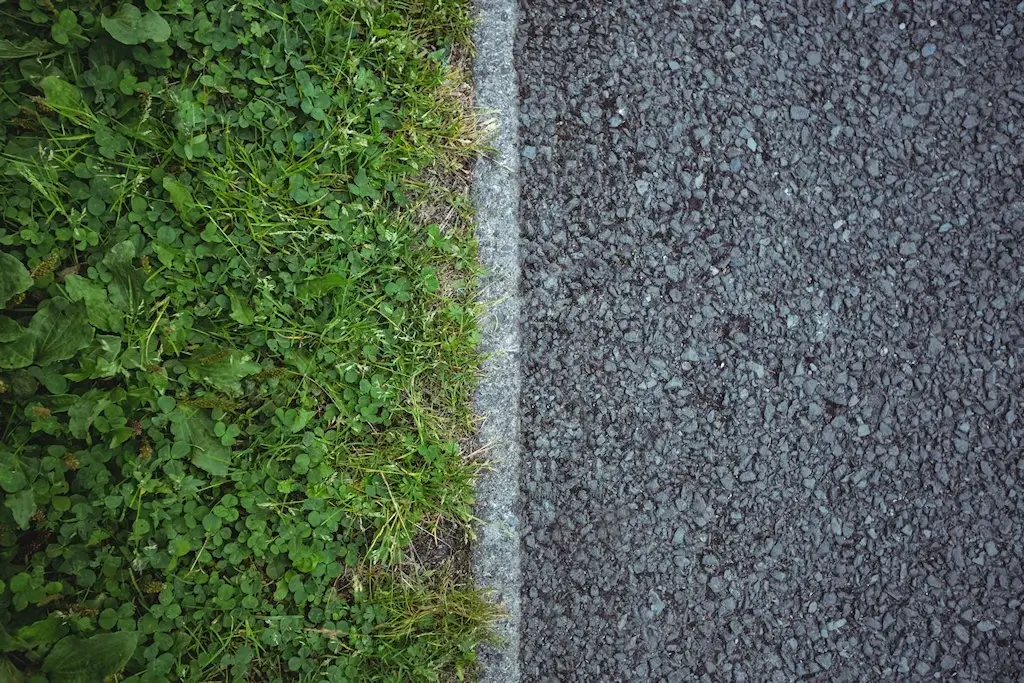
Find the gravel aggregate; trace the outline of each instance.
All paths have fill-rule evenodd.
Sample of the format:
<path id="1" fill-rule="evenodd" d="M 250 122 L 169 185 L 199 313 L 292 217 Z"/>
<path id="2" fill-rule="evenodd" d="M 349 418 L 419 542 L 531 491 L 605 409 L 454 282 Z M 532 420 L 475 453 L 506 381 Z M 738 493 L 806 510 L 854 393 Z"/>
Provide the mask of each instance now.
<path id="1" fill-rule="evenodd" d="M 516 60 L 520 81 L 522 323 L 522 672 L 527 681 L 1024 681 L 1024 451 L 1021 430 L 1024 270 L 1024 3 L 973 1 L 691 2 L 659 0 L 521 0 Z"/>

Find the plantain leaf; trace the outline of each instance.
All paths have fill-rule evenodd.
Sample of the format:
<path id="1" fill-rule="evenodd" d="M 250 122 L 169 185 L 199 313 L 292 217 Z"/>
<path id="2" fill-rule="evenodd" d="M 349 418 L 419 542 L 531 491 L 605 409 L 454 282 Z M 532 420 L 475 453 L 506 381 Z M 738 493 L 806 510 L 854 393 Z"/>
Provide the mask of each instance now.
<path id="1" fill-rule="evenodd" d="M 231 462 L 231 449 L 223 444 L 215 434 L 212 419 L 204 412 L 197 412 L 185 420 L 172 423 L 172 429 L 176 442 L 187 444 L 189 448 L 191 462 L 196 466 L 215 476 L 227 476 Z"/>
<path id="2" fill-rule="evenodd" d="M 33 336 L 26 331 L 20 338 L 4 343 L 0 343 L 0 369 L 16 369 L 28 367 L 33 362 L 35 347 L 35 341 Z"/>
<path id="3" fill-rule="evenodd" d="M 135 256 L 135 245 L 130 241 L 125 241 L 116 245 L 107 253 L 102 262 L 110 271 L 112 278 L 108 289 L 109 293 L 109 301 L 111 306 L 130 315 L 135 315 L 139 310 L 144 302 L 143 289 L 145 281 L 145 275 L 131 263 Z"/>
<path id="4" fill-rule="evenodd" d="M 86 113 L 88 110 L 86 106 L 80 89 L 74 85 L 63 80 L 58 77 L 50 75 L 41 79 L 40 84 L 45 96 L 47 106 L 59 112 L 66 114 L 72 114 Z"/>
<path id="5" fill-rule="evenodd" d="M 37 364 L 44 365 L 72 358 L 76 352 L 88 345 L 93 338 L 94 328 L 89 325 L 85 309 L 59 297 L 54 297 L 43 302 L 29 323 L 28 332 L 34 343 L 34 359 Z"/>
<path id="6" fill-rule="evenodd" d="M 4 304 L 13 296 L 29 289 L 34 281 L 28 271 L 18 258 L 0 251 L 0 307 Z"/>
<path id="7" fill-rule="evenodd" d="M 235 349 L 225 350 L 209 349 L 186 361 L 189 376 L 193 379 L 203 383 L 222 392 L 230 394 L 237 394 L 241 392 L 241 380 L 260 371 L 262 366 L 252 361 L 251 355 Z"/>
<path id="8" fill-rule="evenodd" d="M 11 342 L 16 341 L 22 337 L 27 331 L 14 320 L 5 316 L 0 316 L 0 343 Z"/>
<path id="9" fill-rule="evenodd" d="M 84 303 L 89 322 L 94 326 L 102 330 L 112 332 L 120 332 L 123 328 L 123 317 L 111 304 L 106 287 L 89 279 L 76 275 L 68 275 L 65 281 L 68 296 L 72 301 Z"/>
<path id="10" fill-rule="evenodd" d="M 94 683 L 105 680 L 122 669 L 131 657 L 137 646 L 137 634 L 130 632 L 101 633 L 87 638 L 69 636 L 58 641 L 44 660 L 42 668 L 52 683 Z"/>
<path id="11" fill-rule="evenodd" d="M 39 55 L 47 51 L 54 46 L 50 43 L 34 38 L 19 44 L 7 39 L 0 39 L 0 59 L 17 59 Z"/>
<path id="12" fill-rule="evenodd" d="M 229 317 L 243 325 L 251 325 L 254 320 L 254 313 L 249 303 L 243 296 L 233 289 L 227 290 L 231 307 Z"/>
<path id="13" fill-rule="evenodd" d="M 325 276 L 307 279 L 297 287 L 297 293 L 300 299 L 307 301 L 324 295 L 339 287 L 343 287 L 349 284 L 349 280 L 342 274 L 332 273 Z"/>
<path id="14" fill-rule="evenodd" d="M 66 632 L 66 628 L 58 615 L 52 613 L 45 618 L 21 627 L 17 631 L 17 637 L 26 644 L 31 647 L 43 645 L 50 645 L 58 641 Z"/>

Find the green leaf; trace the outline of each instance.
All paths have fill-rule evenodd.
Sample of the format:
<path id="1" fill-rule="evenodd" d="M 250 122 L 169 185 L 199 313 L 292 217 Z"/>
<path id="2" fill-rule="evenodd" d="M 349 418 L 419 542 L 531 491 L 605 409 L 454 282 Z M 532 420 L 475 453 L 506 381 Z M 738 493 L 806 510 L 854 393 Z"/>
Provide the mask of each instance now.
<path id="1" fill-rule="evenodd" d="M 193 379 L 208 385 L 222 392 L 230 394 L 237 394 L 241 392 L 241 380 L 250 375 L 257 373 L 262 369 L 260 365 L 252 361 L 251 355 L 234 349 L 228 350 L 211 349 L 203 352 L 186 361 L 189 376 Z"/>
<path id="2" fill-rule="evenodd" d="M 141 27 L 142 13 L 139 8 L 127 2 L 119 8 L 112 16 L 101 16 L 101 23 L 104 29 L 117 41 L 128 45 L 136 45 L 144 41 Z"/>
<path id="3" fill-rule="evenodd" d="M 98 617 L 98 623 L 101 629 L 108 630 L 112 629 L 116 624 L 118 620 L 118 615 L 117 611 L 111 608 L 105 608 Z"/>
<path id="4" fill-rule="evenodd" d="M 172 541 L 169 549 L 174 557 L 181 557 L 187 554 L 191 549 L 191 545 L 187 538 L 179 536 Z"/>
<path id="5" fill-rule="evenodd" d="M 88 112 L 80 89 L 74 85 L 65 81 L 58 77 L 50 75 L 41 79 L 40 86 L 44 93 L 47 106 L 61 113 L 68 114 L 83 114 Z"/>
<path id="6" fill-rule="evenodd" d="M 32 589 L 33 577 L 29 574 L 24 572 L 20 572 L 11 577 L 10 582 L 10 588 L 13 593 L 26 593 Z"/>
<path id="7" fill-rule="evenodd" d="M 154 42 L 159 43 L 166 42 L 170 37 L 171 32 L 169 24 L 161 15 L 154 11 L 150 10 L 142 15 L 141 23 L 143 29 L 148 35 L 148 39 Z"/>
<path id="8" fill-rule="evenodd" d="M 29 368 L 28 372 L 44 386 L 51 394 L 58 395 L 63 394 L 67 391 L 68 385 L 68 381 L 64 376 L 49 366 L 42 367 L 38 366 L 34 366 Z"/>
<path id="9" fill-rule="evenodd" d="M 34 38 L 19 44 L 7 39 L 0 39 L 0 59 L 19 59 L 43 54 L 52 48 L 51 44 L 41 40 Z"/>
<path id="10" fill-rule="evenodd" d="M 205 412 L 198 412 L 184 420 L 172 423 L 172 432 L 179 443 L 188 445 L 191 462 L 196 466 L 215 476 L 227 476 L 231 462 L 231 449 L 223 445 L 215 435 L 212 418 Z"/>
<path id="11" fill-rule="evenodd" d="M 187 186 L 181 183 L 171 176 L 165 176 L 162 183 L 163 187 L 168 193 L 172 203 L 179 214 L 186 223 L 192 225 L 191 212 L 195 205 L 195 201 Z"/>
<path id="12" fill-rule="evenodd" d="M 34 341 L 34 359 L 37 364 L 44 365 L 72 358 L 76 352 L 88 345 L 93 338 L 94 330 L 88 323 L 86 312 L 82 308 L 60 297 L 45 300 L 29 323 L 28 331 Z"/>
<path id="13" fill-rule="evenodd" d="M 17 637 L 30 646 L 44 645 L 50 645 L 56 642 L 60 636 L 66 633 L 66 628 L 62 630 L 62 620 L 58 615 L 52 614 L 46 618 L 20 628 L 17 632 Z"/>
<path id="14" fill-rule="evenodd" d="M 69 636 L 57 642 L 44 661 L 42 668 L 52 683 L 95 683 L 115 674 L 122 669 L 131 657 L 137 646 L 137 634 L 129 632 L 118 632 L 93 635 L 85 639 L 75 636 Z"/>
<path id="15" fill-rule="evenodd" d="M 254 320 L 254 313 L 248 301 L 233 289 L 228 289 L 228 294 L 231 306 L 229 317 L 243 325 L 251 325 Z"/>
<path id="16" fill-rule="evenodd" d="M 24 401 L 37 396 L 39 386 L 39 382 L 35 379 L 33 371 L 30 367 L 29 369 L 18 369 L 6 375 L 4 380 L 7 384 L 9 394 L 4 398 L 12 398 L 17 401 Z"/>
<path id="17" fill-rule="evenodd" d="M 74 302 L 84 302 L 88 319 L 93 326 L 105 331 L 120 332 L 123 328 L 123 316 L 111 305 L 106 287 L 81 276 L 75 275 L 68 275 L 65 281 L 66 288 L 69 298 Z"/>
<path id="18" fill-rule="evenodd" d="M 68 426 L 71 433 L 75 438 L 86 439 L 90 428 L 95 420 L 106 407 L 110 405 L 110 400 L 106 398 L 106 394 L 100 390 L 94 389 L 82 396 L 72 405 L 68 409 L 69 422 Z"/>
<path id="19" fill-rule="evenodd" d="M 51 36 L 54 41 L 61 45 L 67 45 L 72 37 L 81 35 L 76 16 L 74 12 L 68 9 L 62 9 L 58 16 L 58 22 L 51 26 Z"/>
<path id="20" fill-rule="evenodd" d="M 4 506 L 10 509 L 13 517 L 19 528 L 23 530 L 28 529 L 30 519 L 36 510 L 36 504 L 33 491 L 29 488 L 12 494 L 5 497 Z"/>
<path id="21" fill-rule="evenodd" d="M 432 293 L 436 292 L 439 288 L 439 281 L 436 274 L 436 270 L 433 268 L 426 268 L 421 276 L 421 281 L 427 292 Z"/>
<path id="22" fill-rule="evenodd" d="M 28 481 L 25 475 L 18 466 L 15 456 L 10 453 L 4 452 L 0 452 L 0 488 L 7 493 L 15 493 L 26 488 Z"/>
<path id="23" fill-rule="evenodd" d="M 70 37 L 65 27 L 59 24 L 54 24 L 51 28 L 51 38 L 57 43 L 61 45 L 67 45 L 70 41 Z"/>
<path id="24" fill-rule="evenodd" d="M 357 196 L 375 200 L 380 198 L 380 194 L 377 190 L 370 182 L 367 176 L 365 169 L 359 168 L 353 183 L 348 183 L 348 188 L 351 193 Z"/>
<path id="25" fill-rule="evenodd" d="M 110 305 L 126 313 L 133 315 L 138 311 L 144 300 L 144 291 L 145 275 L 137 268 L 132 263 L 136 253 L 134 243 L 130 241 L 124 241 L 114 246 L 104 258 L 102 262 L 108 269 L 113 277 L 108 288 Z"/>
<path id="26" fill-rule="evenodd" d="M 17 340 L 7 343 L 0 343 L 0 369 L 14 369 L 25 368 L 32 364 L 35 352 L 35 338 L 30 334 L 26 333 Z"/>
<path id="27" fill-rule="evenodd" d="M 16 341 L 25 334 L 26 330 L 14 320 L 5 316 L 0 316 L 0 343 Z"/>
<path id="28" fill-rule="evenodd" d="M 11 636 L 5 628 L 2 622 L 0 624 L 0 652 L 11 652 L 23 649 L 24 645 Z M 2 581 L 0 581 L 0 596 L 10 586 L 4 586 Z M 13 588 L 11 592 L 13 593 Z"/>
<path id="29" fill-rule="evenodd" d="M 25 489 L 28 483 L 25 475 L 21 472 L 16 470 L 12 471 L 0 469 L 0 486 L 6 493 L 16 493 Z"/>
<path id="30" fill-rule="evenodd" d="M 0 657 L 0 683 L 23 683 L 24 677 L 6 657 Z"/>
<path id="31" fill-rule="evenodd" d="M 95 134 L 94 138 L 99 148 L 100 153 L 105 157 L 109 159 L 115 159 L 117 155 L 127 149 L 129 144 L 126 138 L 107 127 L 101 124 L 92 125 Z M 90 210 L 94 215 L 99 216 L 105 211 L 104 203 L 97 197 L 93 197 L 88 200 L 94 204 Z M 94 199 L 98 201 L 93 202 Z"/>
<path id="32" fill-rule="evenodd" d="M 104 29 L 116 40 L 126 45 L 137 45 L 149 40 L 156 42 L 166 42 L 170 36 L 170 26 L 159 14 L 151 10 L 144 13 L 132 4 L 124 4 L 113 16 L 101 18 L 101 23 Z"/>
<path id="33" fill-rule="evenodd" d="M 29 289 L 33 283 L 32 277 L 19 259 L 7 253 L 0 252 L 0 305 L 4 304 L 13 296 Z"/>
<path id="34" fill-rule="evenodd" d="M 201 134 L 191 138 L 184 146 L 184 152 L 187 159 L 192 160 L 196 158 L 207 156 L 209 153 L 209 144 L 206 134 Z"/>
<path id="35" fill-rule="evenodd" d="M 335 273 L 321 277 L 308 279 L 297 287 L 297 294 L 300 298 L 305 300 L 322 296 L 327 293 L 336 288 L 345 286 L 350 281 L 343 275 Z"/>

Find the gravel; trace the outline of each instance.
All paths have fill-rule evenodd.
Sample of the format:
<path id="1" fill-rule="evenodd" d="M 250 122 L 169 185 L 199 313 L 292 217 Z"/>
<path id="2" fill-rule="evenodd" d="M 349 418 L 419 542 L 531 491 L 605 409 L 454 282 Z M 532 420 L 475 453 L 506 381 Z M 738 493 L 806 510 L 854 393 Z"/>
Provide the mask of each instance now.
<path id="1" fill-rule="evenodd" d="M 1024 674 L 1024 450 L 1020 430 L 1024 205 L 1024 5 L 1013 2 L 838 0 L 831 3 L 523 0 L 517 44 L 522 155 L 523 437 L 523 677 L 529 681 L 829 681 L 938 680 L 1019 682 Z"/>

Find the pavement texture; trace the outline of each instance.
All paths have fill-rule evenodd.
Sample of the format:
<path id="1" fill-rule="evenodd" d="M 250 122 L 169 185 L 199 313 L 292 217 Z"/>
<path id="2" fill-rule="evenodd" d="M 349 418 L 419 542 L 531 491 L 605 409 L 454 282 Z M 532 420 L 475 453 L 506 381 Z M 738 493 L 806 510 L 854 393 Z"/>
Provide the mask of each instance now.
<path id="1" fill-rule="evenodd" d="M 715 2 L 647 0 L 522 0 L 516 47 L 520 89 L 522 324 L 523 679 L 527 681 L 1024 681 L 1024 449 L 1022 445 L 1022 239 L 1024 224 L 1024 2 Z"/>

